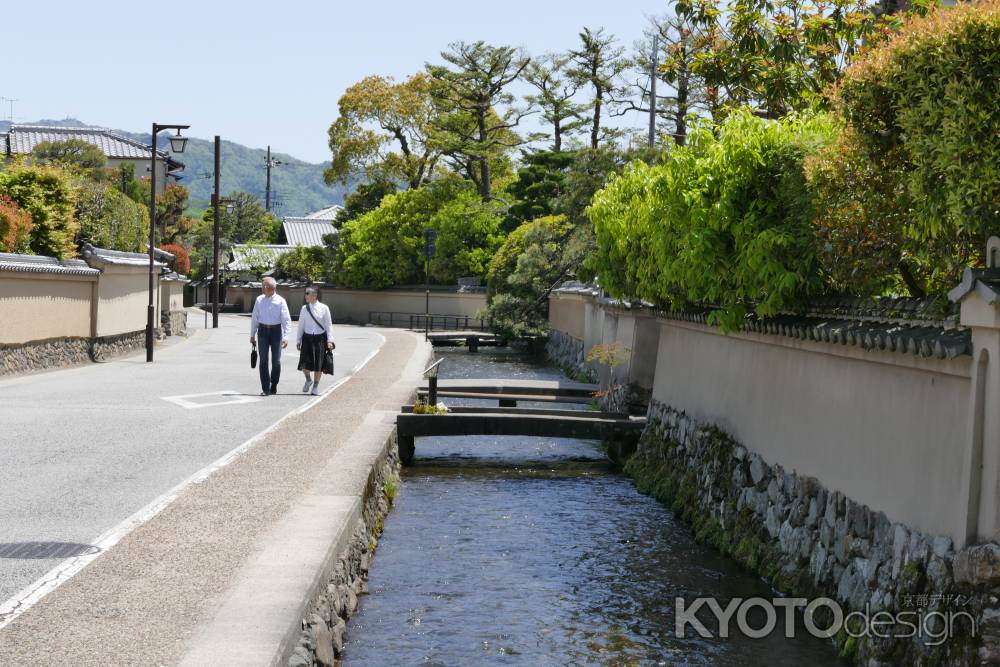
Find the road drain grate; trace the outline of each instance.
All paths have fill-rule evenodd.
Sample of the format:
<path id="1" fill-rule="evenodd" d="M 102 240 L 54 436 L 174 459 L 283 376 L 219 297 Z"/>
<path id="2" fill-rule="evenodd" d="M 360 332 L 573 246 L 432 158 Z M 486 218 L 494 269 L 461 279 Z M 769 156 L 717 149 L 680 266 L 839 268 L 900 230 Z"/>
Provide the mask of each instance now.
<path id="1" fill-rule="evenodd" d="M 91 545 L 66 542 L 17 542 L 13 543 L 0 543 L 0 558 L 13 559 L 46 559 L 67 558 L 98 553 L 101 548 Z"/>

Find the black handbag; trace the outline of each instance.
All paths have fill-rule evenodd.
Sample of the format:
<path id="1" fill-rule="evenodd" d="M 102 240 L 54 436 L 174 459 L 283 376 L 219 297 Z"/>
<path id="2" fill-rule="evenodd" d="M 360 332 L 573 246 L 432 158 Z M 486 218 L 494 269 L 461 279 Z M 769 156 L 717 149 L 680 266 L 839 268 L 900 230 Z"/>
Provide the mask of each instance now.
<path id="1" fill-rule="evenodd" d="M 252 347 L 250 358 L 250 368 L 256 368 L 258 359 L 258 353 L 257 348 L 255 343 Z"/>

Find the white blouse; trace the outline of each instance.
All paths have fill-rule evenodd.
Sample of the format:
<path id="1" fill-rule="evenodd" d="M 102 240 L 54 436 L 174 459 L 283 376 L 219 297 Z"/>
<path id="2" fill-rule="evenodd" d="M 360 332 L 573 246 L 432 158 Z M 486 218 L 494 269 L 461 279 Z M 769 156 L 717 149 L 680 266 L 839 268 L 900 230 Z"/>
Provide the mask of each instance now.
<path id="1" fill-rule="evenodd" d="M 327 341 L 333 341 L 332 320 L 331 310 L 324 303 L 317 302 L 308 306 L 312 311 L 312 316 L 310 316 L 307 305 L 303 305 L 300 312 L 298 323 L 297 342 L 301 343 L 303 335 L 307 333 L 313 335 L 327 333 Z"/>

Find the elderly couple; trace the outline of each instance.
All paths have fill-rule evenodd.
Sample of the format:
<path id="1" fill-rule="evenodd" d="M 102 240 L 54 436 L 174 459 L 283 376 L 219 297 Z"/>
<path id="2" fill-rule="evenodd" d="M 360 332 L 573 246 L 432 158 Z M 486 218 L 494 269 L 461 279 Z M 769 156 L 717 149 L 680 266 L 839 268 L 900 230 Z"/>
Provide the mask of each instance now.
<path id="1" fill-rule="evenodd" d="M 264 277 L 262 287 L 262 294 L 257 297 L 252 313 L 250 338 L 251 344 L 260 346 L 260 358 L 259 371 L 262 390 L 261 396 L 276 394 L 281 370 L 281 350 L 287 346 L 291 320 L 287 302 L 276 293 L 276 281 L 270 277 Z M 323 369 L 324 355 L 327 349 L 333 349 L 331 312 L 327 306 L 319 301 L 318 289 L 313 285 L 305 290 L 306 303 L 300 311 L 297 339 L 297 348 L 300 352 L 298 368 L 306 375 L 302 392 L 319 395 L 318 387 Z"/>

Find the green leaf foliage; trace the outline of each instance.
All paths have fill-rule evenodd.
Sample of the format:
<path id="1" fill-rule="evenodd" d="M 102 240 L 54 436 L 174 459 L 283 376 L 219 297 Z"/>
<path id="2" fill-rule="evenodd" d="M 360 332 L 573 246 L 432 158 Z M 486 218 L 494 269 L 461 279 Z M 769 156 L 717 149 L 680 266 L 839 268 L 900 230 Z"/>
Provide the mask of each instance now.
<path id="1" fill-rule="evenodd" d="M 558 250 L 571 227 L 564 215 L 541 217 L 521 225 L 508 235 L 490 261 L 486 275 L 488 292 L 491 296 L 499 293 L 524 291 L 516 288 L 526 282 L 522 279 L 512 282 L 511 278 L 518 270 L 520 258 L 529 250 L 529 246 L 533 244 L 552 250 Z"/>
<path id="2" fill-rule="evenodd" d="M 685 146 L 674 148 L 661 164 L 654 166 L 636 163 L 596 195 L 588 213 L 594 224 L 597 242 L 596 266 L 602 286 L 615 296 L 642 298 L 663 306 L 681 307 L 692 302 L 713 307 L 713 320 L 729 331 L 738 327 L 749 310 L 763 316 L 801 307 L 820 287 L 812 222 L 812 199 L 803 170 L 804 157 L 833 141 L 839 125 L 827 115 L 795 115 L 779 121 L 766 121 L 745 110 L 738 110 L 717 127 L 704 122 L 695 125 Z"/>
<path id="3" fill-rule="evenodd" d="M 315 282 L 323 280 L 326 275 L 326 269 L 328 260 L 327 256 L 328 252 L 327 248 L 322 246 L 310 247 L 299 246 L 278 258 L 275 269 L 275 278 L 282 279 Z"/>
<path id="4" fill-rule="evenodd" d="M 448 177 L 414 189 L 385 196 L 378 208 L 344 224 L 337 246 L 338 257 L 333 277 L 337 283 L 351 287 L 380 289 L 394 285 L 422 283 L 424 279 L 424 229 L 437 229 L 437 253 L 431 263 L 431 281 L 438 284 L 454 284 L 458 277 L 484 274 L 488 261 L 502 240 L 499 235 L 501 217 L 496 204 L 483 202 L 468 181 Z"/>
<path id="5" fill-rule="evenodd" d="M 80 226 L 78 237 L 82 241 L 87 241 L 98 247 L 131 252 L 142 252 L 147 248 L 149 229 L 149 216 L 146 207 L 137 203 L 114 187 L 107 184 L 90 181 L 79 183 L 76 204 L 76 213 Z"/>
<path id="6" fill-rule="evenodd" d="M 33 225 L 29 247 L 31 253 L 57 257 L 61 259 L 72 257 L 76 252 L 75 238 L 78 227 L 74 208 L 75 190 L 68 177 L 60 170 L 52 166 L 31 166 L 13 163 L 0 173 L 0 195 L 5 195 L 16 204 L 19 209 L 30 214 Z"/>
<path id="7" fill-rule="evenodd" d="M 523 164 L 517 173 L 517 178 L 507 189 L 507 193 L 517 200 L 510 206 L 504 225 L 507 230 L 511 231 L 519 225 L 539 217 L 552 215 L 554 203 L 564 194 L 566 173 L 574 161 L 577 152 L 535 151 L 524 155 Z"/>
<path id="8" fill-rule="evenodd" d="M 849 69 L 833 95 L 851 130 L 848 160 L 865 169 L 878 170 L 889 183 L 873 192 L 856 188 L 832 197 L 835 204 L 846 196 L 870 218 L 888 204 L 901 215 L 897 230 L 910 242 L 905 250 L 916 275 L 911 291 L 939 291 L 953 285 L 971 260 L 970 254 L 1000 228 L 1000 2 L 993 0 L 936 9 L 925 17 L 909 20 L 893 38 Z"/>

